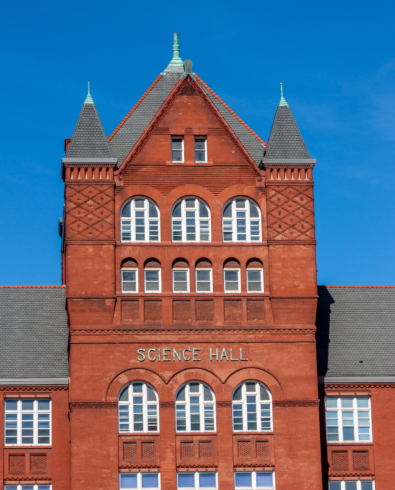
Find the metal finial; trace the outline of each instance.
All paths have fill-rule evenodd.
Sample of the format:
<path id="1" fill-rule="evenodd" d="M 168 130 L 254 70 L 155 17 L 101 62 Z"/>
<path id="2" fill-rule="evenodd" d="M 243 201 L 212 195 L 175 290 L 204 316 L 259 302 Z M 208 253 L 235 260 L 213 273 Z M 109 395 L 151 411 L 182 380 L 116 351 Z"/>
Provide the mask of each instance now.
<path id="1" fill-rule="evenodd" d="M 183 67 L 183 62 L 181 58 L 180 57 L 180 47 L 178 43 L 178 33 L 174 33 L 173 55 L 173 57 L 171 61 L 168 66 L 169 67 Z"/>
<path id="2" fill-rule="evenodd" d="M 90 94 L 90 83 L 88 80 L 88 93 L 86 98 L 84 102 L 84 104 L 94 104 L 93 100 Z"/>
<path id="3" fill-rule="evenodd" d="M 280 100 L 279 107 L 288 107 L 288 104 L 284 98 L 283 93 L 283 84 L 281 81 L 280 85 L 281 93 L 281 98 Z"/>

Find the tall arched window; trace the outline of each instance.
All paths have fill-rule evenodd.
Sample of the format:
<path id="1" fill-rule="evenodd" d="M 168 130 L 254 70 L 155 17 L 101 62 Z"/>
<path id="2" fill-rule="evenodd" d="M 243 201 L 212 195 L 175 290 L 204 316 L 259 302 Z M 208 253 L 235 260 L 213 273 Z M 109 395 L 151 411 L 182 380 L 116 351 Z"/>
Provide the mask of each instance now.
<path id="1" fill-rule="evenodd" d="M 208 432 L 215 431 L 215 399 L 213 391 L 208 386 L 200 382 L 197 381 L 193 382 L 188 382 L 179 389 L 176 396 L 176 432 Z"/>
<path id="2" fill-rule="evenodd" d="M 157 205 L 150 199 L 143 197 L 136 197 L 127 201 L 123 206 L 121 210 L 121 242 L 156 242 L 160 241 L 160 214 Z"/>
<path id="3" fill-rule="evenodd" d="M 120 393 L 118 402 L 119 416 L 119 432 L 125 432 L 129 433 L 138 432 L 159 432 L 158 405 L 158 395 L 152 386 L 144 382 L 133 382 L 123 388 Z"/>
<path id="4" fill-rule="evenodd" d="M 256 381 L 246 381 L 239 385 L 234 391 L 232 400 L 233 418 L 233 431 L 272 431 L 272 404 L 270 392 L 264 385 Z"/>
<path id="5" fill-rule="evenodd" d="M 223 209 L 223 242 L 259 242 L 262 240 L 261 235 L 261 214 L 258 205 L 250 199 L 245 197 L 237 197 L 227 202 Z"/>
<path id="6" fill-rule="evenodd" d="M 188 197 L 180 200 L 174 205 L 172 212 L 172 238 L 173 242 L 211 242 L 210 210 L 206 203 L 195 197 Z"/>

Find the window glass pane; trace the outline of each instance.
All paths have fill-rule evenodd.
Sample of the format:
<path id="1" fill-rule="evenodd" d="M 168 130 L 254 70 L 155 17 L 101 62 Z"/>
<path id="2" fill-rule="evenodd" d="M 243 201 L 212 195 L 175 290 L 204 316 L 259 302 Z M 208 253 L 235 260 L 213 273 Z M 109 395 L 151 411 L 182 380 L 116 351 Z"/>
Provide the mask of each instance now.
<path id="1" fill-rule="evenodd" d="M 178 488 L 194 488 L 194 474 L 192 473 L 179 473 L 178 476 Z"/>
<path id="2" fill-rule="evenodd" d="M 185 208 L 195 208 L 195 199 L 186 199 L 185 202 Z"/>
<path id="3" fill-rule="evenodd" d="M 197 275 L 197 280 L 200 281 L 210 281 L 210 271 L 206 270 L 198 270 L 196 271 Z"/>
<path id="4" fill-rule="evenodd" d="M 137 488 L 137 474 L 129 474 L 127 475 L 121 475 L 121 487 L 122 489 L 129 488 Z"/>
<path id="5" fill-rule="evenodd" d="M 145 270 L 145 276 L 147 281 L 158 281 L 159 279 L 159 271 L 155 270 Z"/>
<path id="6" fill-rule="evenodd" d="M 178 393 L 176 400 L 179 401 L 185 401 L 185 386 L 181 388 Z"/>
<path id="7" fill-rule="evenodd" d="M 17 490 L 17 485 L 6 485 L 5 487 L 4 485 L 5 490 Z"/>
<path id="8" fill-rule="evenodd" d="M 264 386 L 260 385 L 260 399 L 263 400 L 270 400 L 270 398 L 269 394 L 267 390 Z"/>
<path id="9" fill-rule="evenodd" d="M 182 148 L 182 138 L 174 138 L 173 136 L 172 141 L 171 148 L 174 150 L 181 150 Z"/>
<path id="10" fill-rule="evenodd" d="M 246 392 L 255 392 L 256 388 L 256 384 L 253 382 L 247 382 L 246 385 Z"/>
<path id="11" fill-rule="evenodd" d="M 156 401 L 156 395 L 154 390 L 148 384 L 147 387 L 147 400 L 150 401 Z"/>
<path id="12" fill-rule="evenodd" d="M 266 472 L 264 473 L 257 473 L 256 475 L 257 487 L 269 487 L 273 486 L 273 474 L 271 473 Z"/>
<path id="13" fill-rule="evenodd" d="M 142 488 L 158 488 L 158 474 L 142 474 Z"/>
<path id="14" fill-rule="evenodd" d="M 373 490 L 373 483 L 371 482 L 361 482 L 361 490 Z"/>
<path id="15" fill-rule="evenodd" d="M 38 490 L 50 490 L 50 486 L 48 485 L 38 485 Z"/>
<path id="16" fill-rule="evenodd" d="M 236 199 L 236 207 L 237 209 L 241 209 L 245 208 L 245 200 L 243 199 Z"/>
<path id="17" fill-rule="evenodd" d="M 252 487 L 252 474 L 250 473 L 244 472 L 246 473 L 236 473 L 235 476 L 235 486 L 238 487 Z"/>
<path id="18" fill-rule="evenodd" d="M 198 393 L 199 391 L 199 383 L 190 383 L 190 387 L 189 389 L 191 393 Z"/>
<path id="19" fill-rule="evenodd" d="M 261 281 L 261 272 L 259 271 L 247 271 L 248 279 L 248 281 Z"/>
<path id="20" fill-rule="evenodd" d="M 195 150 L 205 150 L 205 138 L 195 138 Z"/>
<path id="21" fill-rule="evenodd" d="M 142 393 L 143 391 L 142 387 L 142 383 L 134 383 L 133 386 L 133 393 Z"/>
<path id="22" fill-rule="evenodd" d="M 341 399 L 341 404 L 342 408 L 352 408 L 353 406 L 353 398 L 349 397 L 345 398 L 346 397 L 342 398 Z"/>
<path id="23" fill-rule="evenodd" d="M 335 398 L 326 398 L 325 401 L 326 408 L 337 408 L 337 399 Z"/>
<path id="24" fill-rule="evenodd" d="M 223 217 L 227 218 L 231 218 L 232 216 L 232 201 L 227 204 L 226 205 L 223 212 Z"/>
<path id="25" fill-rule="evenodd" d="M 39 400 L 38 403 L 38 410 L 49 410 L 50 408 L 50 401 L 48 400 Z"/>
<path id="26" fill-rule="evenodd" d="M 173 209 L 172 217 L 181 217 L 181 202 L 179 202 Z"/>
<path id="27" fill-rule="evenodd" d="M 135 281 L 136 279 L 136 271 L 122 271 L 123 279 L 125 281 Z"/>
<path id="28" fill-rule="evenodd" d="M 204 386 L 204 400 L 207 401 L 212 401 L 213 399 L 212 393 L 211 392 L 208 387 Z"/>
<path id="29" fill-rule="evenodd" d="M 202 488 L 209 488 L 207 487 L 215 488 L 216 486 L 216 477 L 215 473 L 200 473 L 199 476 L 199 487 Z"/>
<path id="30" fill-rule="evenodd" d="M 242 386 L 239 386 L 235 391 L 233 395 L 233 400 L 241 400 L 242 398 Z"/>
<path id="31" fill-rule="evenodd" d="M 330 482 L 329 485 L 329 490 L 341 490 L 341 482 Z"/>
<path id="32" fill-rule="evenodd" d="M 173 271 L 173 277 L 175 281 L 187 281 L 187 271 Z"/>
<path id="33" fill-rule="evenodd" d="M 206 205 L 203 202 L 199 201 L 199 214 L 201 218 L 208 217 L 209 217 L 208 209 Z"/>
<path id="34" fill-rule="evenodd" d="M 131 202 L 129 201 L 122 209 L 121 217 L 131 217 Z"/>
<path id="35" fill-rule="evenodd" d="M 22 400 L 22 410 L 33 410 L 33 403 L 35 403 L 31 400 Z"/>
<path id="36" fill-rule="evenodd" d="M 129 386 L 125 387 L 121 393 L 120 397 L 120 401 L 128 401 L 129 399 Z"/>
<path id="37" fill-rule="evenodd" d="M 8 410 L 17 410 L 17 400 L 6 400 L 5 403 L 5 409 Z"/>
<path id="38" fill-rule="evenodd" d="M 135 208 L 144 208 L 144 199 L 135 199 Z"/>
<path id="39" fill-rule="evenodd" d="M 357 482 L 347 482 L 346 480 L 345 485 L 345 490 L 357 490 Z"/>
<path id="40" fill-rule="evenodd" d="M 369 406 L 369 398 L 367 397 L 358 397 L 357 400 L 357 407 L 360 408 L 368 408 Z"/>
<path id="41" fill-rule="evenodd" d="M 149 202 L 149 217 L 158 217 L 158 214 L 156 206 L 151 202 Z"/>
<path id="42" fill-rule="evenodd" d="M 228 281 L 238 281 L 238 271 L 234 270 L 225 270 L 225 280 Z"/>
<path id="43" fill-rule="evenodd" d="M 22 490 L 34 490 L 34 486 L 32 485 L 23 485 L 22 488 Z"/>
<path id="44" fill-rule="evenodd" d="M 250 216 L 251 218 L 255 218 L 259 217 L 259 212 L 257 207 L 254 203 L 250 201 Z"/>

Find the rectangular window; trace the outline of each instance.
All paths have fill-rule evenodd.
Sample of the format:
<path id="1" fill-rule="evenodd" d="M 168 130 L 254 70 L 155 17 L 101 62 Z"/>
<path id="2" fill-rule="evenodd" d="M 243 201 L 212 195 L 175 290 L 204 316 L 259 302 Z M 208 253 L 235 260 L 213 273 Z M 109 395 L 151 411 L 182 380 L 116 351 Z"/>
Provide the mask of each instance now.
<path id="1" fill-rule="evenodd" d="M 53 486 L 45 484 L 35 485 L 36 484 L 26 482 L 25 484 L 21 485 L 6 485 L 4 486 L 4 490 L 51 490 Z"/>
<path id="2" fill-rule="evenodd" d="M 227 293 L 239 293 L 240 291 L 240 270 L 238 269 L 225 269 L 224 272 L 224 292 Z"/>
<path id="3" fill-rule="evenodd" d="M 138 293 L 138 270 L 136 269 L 122 269 L 121 271 L 122 289 L 122 293 Z"/>
<path id="4" fill-rule="evenodd" d="M 275 486 L 274 477 L 274 472 L 260 471 L 254 472 L 235 472 L 235 489 L 246 490 L 254 490 L 261 489 L 274 490 Z"/>
<path id="5" fill-rule="evenodd" d="M 206 163 L 207 161 L 207 138 L 204 136 L 195 136 L 195 141 L 194 145 L 195 153 L 195 162 L 198 163 Z"/>
<path id="6" fill-rule="evenodd" d="M 171 146 L 172 162 L 177 163 L 183 163 L 184 161 L 184 138 L 181 136 L 172 136 L 171 141 Z"/>
<path id="7" fill-rule="evenodd" d="M 161 291 L 161 270 L 159 269 L 145 269 L 144 272 L 144 287 L 145 293 L 160 293 Z"/>
<path id="8" fill-rule="evenodd" d="M 372 442 L 371 431 L 370 397 L 327 397 L 325 400 L 326 416 L 327 438 L 328 442 Z"/>
<path id="9" fill-rule="evenodd" d="M 329 483 L 329 490 L 374 490 L 374 481 L 332 481 L 330 482 Z"/>
<path id="10" fill-rule="evenodd" d="M 149 473 L 124 473 L 119 475 L 119 484 L 120 490 L 133 489 L 139 489 L 137 490 L 146 489 L 160 489 L 160 473 Z"/>
<path id="11" fill-rule="evenodd" d="M 5 400 L 5 445 L 51 445 L 51 400 Z"/>
<path id="12" fill-rule="evenodd" d="M 196 269 L 196 293 L 211 293 L 213 292 L 212 283 L 212 269 Z"/>
<path id="13" fill-rule="evenodd" d="M 189 269 L 181 270 L 183 269 L 174 269 L 173 272 L 173 292 L 176 293 L 189 293 Z"/>
<path id="14" fill-rule="evenodd" d="M 196 490 L 203 489 L 208 489 L 217 490 L 217 473 L 213 472 L 191 472 L 185 473 L 181 472 L 177 474 L 177 490 L 186 489 L 192 489 Z"/>
<path id="15" fill-rule="evenodd" d="M 247 269 L 247 292 L 250 293 L 263 292 L 263 270 L 261 269 Z"/>

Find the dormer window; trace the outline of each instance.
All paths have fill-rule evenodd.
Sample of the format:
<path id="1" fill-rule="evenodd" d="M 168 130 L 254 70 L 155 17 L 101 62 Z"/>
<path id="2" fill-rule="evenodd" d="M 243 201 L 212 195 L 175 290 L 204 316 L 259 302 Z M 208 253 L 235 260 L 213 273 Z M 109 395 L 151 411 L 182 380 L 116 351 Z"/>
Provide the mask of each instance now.
<path id="1" fill-rule="evenodd" d="M 204 136 L 195 136 L 194 144 L 195 156 L 195 163 L 207 163 L 207 138 Z"/>
<path id="2" fill-rule="evenodd" d="M 184 161 L 184 138 L 181 136 L 172 136 L 171 141 L 171 150 L 172 156 L 171 156 L 173 164 L 174 163 L 183 163 Z"/>

